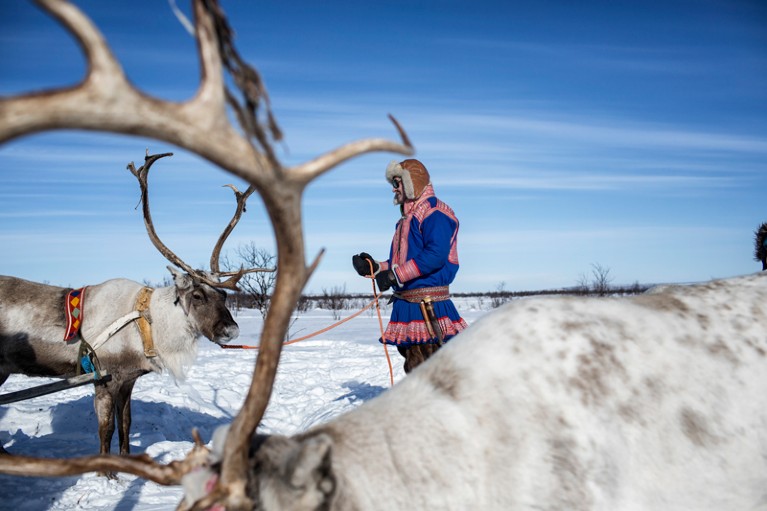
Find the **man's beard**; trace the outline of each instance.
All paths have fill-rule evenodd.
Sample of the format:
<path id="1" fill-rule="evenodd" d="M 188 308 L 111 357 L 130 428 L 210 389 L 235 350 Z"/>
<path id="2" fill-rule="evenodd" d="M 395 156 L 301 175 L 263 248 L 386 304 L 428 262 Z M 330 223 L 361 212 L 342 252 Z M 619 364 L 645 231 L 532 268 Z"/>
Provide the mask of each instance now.
<path id="1" fill-rule="evenodd" d="M 404 194 L 403 192 L 398 190 L 399 191 L 394 192 L 394 199 L 393 197 L 394 204 L 403 204 Z"/>

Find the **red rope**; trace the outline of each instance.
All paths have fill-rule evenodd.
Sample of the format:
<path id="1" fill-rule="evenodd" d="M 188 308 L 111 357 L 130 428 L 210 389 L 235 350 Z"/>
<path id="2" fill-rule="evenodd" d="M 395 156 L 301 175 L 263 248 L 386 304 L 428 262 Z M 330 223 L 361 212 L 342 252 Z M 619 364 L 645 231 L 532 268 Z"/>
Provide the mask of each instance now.
<path id="1" fill-rule="evenodd" d="M 358 311 L 351 315 L 322 329 L 302 337 L 292 339 L 283 343 L 283 346 L 294 344 L 311 338 L 328 331 L 358 316 L 363 312 L 375 304 L 381 336 L 383 340 L 384 332 L 379 302 L 378 300 L 381 295 L 377 293 L 375 278 L 373 276 L 373 270 L 372 261 L 368 260 L 371 271 L 371 276 L 365 276 L 371 279 L 373 291 L 374 299 Z M 391 385 L 394 385 L 393 369 L 388 350 L 387 344 L 383 343 L 386 358 L 388 365 Z M 251 349 L 258 350 L 260 346 L 244 345 L 220 345 L 221 348 L 228 349 Z"/>
<path id="2" fill-rule="evenodd" d="M 373 275 L 373 270 L 372 261 L 368 260 L 370 265 L 372 287 L 374 298 L 373 302 L 375 303 L 381 336 L 382 341 L 384 341 L 384 330 L 381 315 L 380 306 L 378 300 L 380 294 L 377 294 L 376 285 L 376 281 Z M 382 342 L 389 370 L 391 387 L 394 385 L 393 370 L 391 361 L 388 350 L 388 346 L 386 342 Z"/>

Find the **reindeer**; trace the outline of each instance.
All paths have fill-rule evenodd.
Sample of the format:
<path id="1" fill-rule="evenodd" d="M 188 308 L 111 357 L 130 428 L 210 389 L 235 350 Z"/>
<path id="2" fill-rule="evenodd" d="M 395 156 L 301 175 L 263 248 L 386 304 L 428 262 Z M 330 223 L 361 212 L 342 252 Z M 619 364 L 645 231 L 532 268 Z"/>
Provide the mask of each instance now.
<path id="1" fill-rule="evenodd" d="M 248 182 L 261 196 L 275 231 L 279 269 L 271 309 L 265 320 L 254 375 L 243 406 L 227 430 L 218 431 L 211 452 L 194 433 L 195 445 L 186 458 L 164 465 L 146 457 L 104 455 L 60 460 L 0 455 L 0 472 L 28 476 L 63 476 L 101 470 L 126 471 L 165 485 L 205 483 L 209 493 L 189 489 L 179 509 L 517 509 L 629 510 L 642 509 L 765 509 L 767 442 L 766 369 L 767 273 L 693 286 L 669 287 L 633 298 L 548 298 L 515 301 L 478 321 L 391 390 L 348 414 L 293 438 L 254 435 L 269 401 L 289 317 L 320 256 L 307 266 L 301 219 L 301 194 L 310 181 L 351 158 L 371 151 L 390 151 L 409 156 L 415 152 L 402 127 L 392 118 L 402 142 L 374 139 L 351 142 L 294 167 L 282 166 L 272 146 L 281 137 L 258 72 L 242 60 L 233 42 L 233 32 L 216 0 L 192 0 L 202 79 L 197 93 L 186 102 L 163 101 L 140 92 L 129 82 L 101 34 L 81 11 L 65 0 L 37 0 L 82 44 L 89 70 L 79 85 L 0 99 L 0 143 L 32 133 L 64 128 L 104 130 L 159 139 L 189 150 Z M 415 443 L 407 434 L 414 429 L 423 433 Z"/>
<path id="2" fill-rule="evenodd" d="M 255 436 L 250 449 L 249 496 L 257 510 L 398 510 L 403 509 L 592 510 L 621 511 L 650 509 L 679 510 L 767 509 L 767 274 L 759 274 L 689 286 L 668 286 L 631 298 L 544 298 L 517 300 L 480 319 L 394 388 L 346 414 L 294 437 Z M 215 480 L 217 458 L 225 432 L 216 432 L 209 468 L 185 476 L 188 505 L 204 495 L 204 480 Z M 421 432 L 414 443 L 411 432 Z"/>
<path id="3" fill-rule="evenodd" d="M 153 289 L 128 279 L 114 279 L 87 287 L 83 297 L 81 339 L 95 351 L 96 361 L 112 378 L 95 386 L 95 403 L 101 454 L 108 454 L 117 418 L 120 455 L 128 454 L 131 419 L 130 398 L 136 379 L 146 373 L 168 371 L 174 378 L 181 379 L 196 357 L 198 337 L 202 336 L 222 345 L 239 336 L 239 328 L 226 306 L 226 294 L 222 288 L 233 288 L 247 269 L 233 274 L 220 272 L 217 262 L 225 240 L 240 218 L 247 197 L 238 196 L 238 208 L 230 225 L 217 242 L 211 260 L 212 273 L 193 270 L 164 245 L 157 235 L 152 222 L 149 206 L 147 178 L 152 162 L 169 154 L 146 156 L 146 163 L 137 170 L 132 162 L 127 168 L 138 178 L 141 189 L 145 224 L 151 240 L 166 258 L 184 271 L 169 266 L 174 285 Z M 66 320 L 64 302 L 70 289 L 41 284 L 9 276 L 0 276 L 0 385 L 13 373 L 35 376 L 71 377 L 78 373 L 80 362 L 80 341 L 64 342 Z M 219 276 L 228 276 L 228 280 L 220 283 Z M 109 337 L 110 330 L 117 330 Z"/>
<path id="4" fill-rule="evenodd" d="M 761 224 L 754 234 L 755 240 L 754 259 L 757 261 L 761 261 L 762 265 L 762 271 L 767 270 L 767 222 Z"/>

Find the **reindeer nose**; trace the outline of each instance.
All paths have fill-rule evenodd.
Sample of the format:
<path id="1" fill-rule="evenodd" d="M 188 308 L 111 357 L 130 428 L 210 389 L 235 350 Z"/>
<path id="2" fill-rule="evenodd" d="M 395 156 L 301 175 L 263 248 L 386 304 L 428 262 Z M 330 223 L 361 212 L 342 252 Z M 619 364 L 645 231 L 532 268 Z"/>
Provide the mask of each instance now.
<path id="1" fill-rule="evenodd" d="M 217 337 L 216 342 L 220 344 L 225 344 L 239 336 L 239 328 L 236 323 L 231 325 L 227 325 L 219 334 Z"/>

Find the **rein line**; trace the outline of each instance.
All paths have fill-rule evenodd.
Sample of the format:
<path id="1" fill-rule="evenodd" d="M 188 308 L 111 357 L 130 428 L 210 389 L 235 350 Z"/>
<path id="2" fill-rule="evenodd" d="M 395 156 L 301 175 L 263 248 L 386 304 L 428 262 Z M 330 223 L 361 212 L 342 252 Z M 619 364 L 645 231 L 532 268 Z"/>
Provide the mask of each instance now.
<path id="1" fill-rule="evenodd" d="M 285 346 L 297 343 L 306 340 L 333 329 L 350 320 L 358 316 L 363 312 L 375 305 L 382 339 L 384 335 L 383 323 L 381 315 L 379 299 L 382 294 L 377 292 L 372 263 L 369 259 L 368 261 L 372 275 L 364 277 L 371 279 L 374 298 L 369 303 L 353 314 L 339 321 L 319 330 L 304 336 L 283 342 L 282 345 Z M 389 369 L 390 382 L 393 387 L 394 384 L 393 369 L 386 342 L 382 342 Z M 222 345 L 220 347 L 224 349 L 251 349 L 258 350 L 260 346 L 246 345 Z"/>

